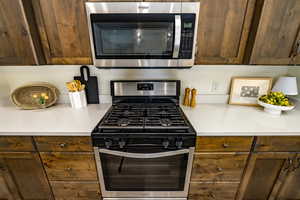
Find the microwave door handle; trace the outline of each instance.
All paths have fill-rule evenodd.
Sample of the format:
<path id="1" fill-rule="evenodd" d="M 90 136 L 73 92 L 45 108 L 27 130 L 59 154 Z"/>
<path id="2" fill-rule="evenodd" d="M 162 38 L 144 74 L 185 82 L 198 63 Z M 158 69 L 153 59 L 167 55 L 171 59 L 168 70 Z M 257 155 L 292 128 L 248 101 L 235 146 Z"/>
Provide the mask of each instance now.
<path id="1" fill-rule="evenodd" d="M 172 156 L 189 153 L 191 151 L 188 149 L 184 149 L 173 151 L 164 152 L 156 153 L 131 153 L 118 151 L 105 149 L 100 149 L 99 147 L 98 151 L 101 153 L 103 153 L 116 156 L 128 158 L 144 159 L 157 158 Z"/>
<path id="2" fill-rule="evenodd" d="M 175 30 L 174 45 L 173 54 L 173 58 L 177 58 L 179 57 L 179 53 L 181 40 L 181 16 L 179 15 L 175 15 Z"/>

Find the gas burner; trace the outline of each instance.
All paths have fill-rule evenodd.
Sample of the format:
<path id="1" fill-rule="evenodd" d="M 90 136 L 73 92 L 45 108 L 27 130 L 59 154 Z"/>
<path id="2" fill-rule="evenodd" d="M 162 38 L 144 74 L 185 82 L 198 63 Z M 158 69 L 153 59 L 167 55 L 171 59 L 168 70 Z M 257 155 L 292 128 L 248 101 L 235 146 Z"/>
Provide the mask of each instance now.
<path id="1" fill-rule="evenodd" d="M 164 118 L 160 120 L 162 126 L 164 127 L 168 127 L 172 125 L 172 123 L 170 119 Z"/>
<path id="2" fill-rule="evenodd" d="M 125 127 L 129 125 L 130 121 L 126 118 L 123 118 L 119 119 L 118 123 L 117 121 L 118 126 L 123 127 Z"/>

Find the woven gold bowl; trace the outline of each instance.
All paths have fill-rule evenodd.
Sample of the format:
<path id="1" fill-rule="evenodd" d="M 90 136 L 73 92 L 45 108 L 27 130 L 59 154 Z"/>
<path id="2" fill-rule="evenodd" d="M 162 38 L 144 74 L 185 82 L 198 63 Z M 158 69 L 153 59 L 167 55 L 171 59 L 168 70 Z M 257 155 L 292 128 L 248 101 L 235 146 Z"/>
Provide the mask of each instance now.
<path id="1" fill-rule="evenodd" d="M 14 90 L 12 94 L 11 93 L 11 98 L 13 103 L 20 108 L 28 110 L 41 109 L 49 107 L 55 104 L 57 101 L 60 94 L 59 90 L 54 86 L 51 84 L 44 82 L 35 82 L 37 83 L 33 83 L 25 85 L 24 85 Z M 40 104 L 38 100 L 39 99 L 32 97 L 35 95 L 40 95 L 41 93 L 45 93 L 49 97 L 45 102 L 45 104 Z"/>

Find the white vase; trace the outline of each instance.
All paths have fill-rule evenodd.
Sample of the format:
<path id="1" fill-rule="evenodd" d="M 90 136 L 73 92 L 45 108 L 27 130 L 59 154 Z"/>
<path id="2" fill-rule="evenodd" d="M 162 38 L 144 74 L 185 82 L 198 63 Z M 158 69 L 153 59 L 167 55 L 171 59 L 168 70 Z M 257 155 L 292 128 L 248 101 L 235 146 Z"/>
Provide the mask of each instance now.
<path id="1" fill-rule="evenodd" d="M 82 108 L 87 106 L 87 104 L 86 95 L 84 90 L 83 90 L 79 92 L 69 92 L 69 96 L 71 105 L 71 107 L 77 109 Z"/>

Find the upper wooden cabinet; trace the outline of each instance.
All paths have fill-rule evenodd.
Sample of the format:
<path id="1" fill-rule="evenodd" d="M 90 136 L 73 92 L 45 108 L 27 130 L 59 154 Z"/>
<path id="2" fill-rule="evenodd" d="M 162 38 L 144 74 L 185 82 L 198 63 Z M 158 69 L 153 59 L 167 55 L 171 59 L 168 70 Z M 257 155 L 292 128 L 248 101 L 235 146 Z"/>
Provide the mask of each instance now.
<path id="1" fill-rule="evenodd" d="M 21 0 L 1 0 L 0 3 L 0 65 L 32 65 L 37 64 L 37 57 L 35 52 L 34 43 L 32 39 L 28 23 L 26 18 L 25 11 L 23 4 Z"/>
<path id="2" fill-rule="evenodd" d="M 197 52 L 195 64 L 241 64 L 243 60 L 250 27 L 255 5 L 255 0 L 201 0 L 201 8 L 199 17 L 198 32 Z"/>
<path id="3" fill-rule="evenodd" d="M 263 7 L 262 12 L 252 53 L 251 60 L 251 64 L 276 64 L 280 65 L 289 64 L 300 64 L 300 0 L 289 0 L 285 1 L 281 0 L 265 0 Z"/>
<path id="4" fill-rule="evenodd" d="M 36 18 L 43 49 L 46 59 L 47 64 L 91 64 L 91 57 L 87 22 L 87 18 L 85 12 L 85 4 L 86 0 L 34 0 L 33 4 Z"/>

